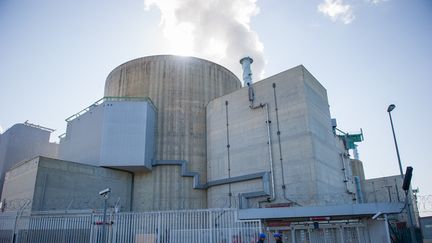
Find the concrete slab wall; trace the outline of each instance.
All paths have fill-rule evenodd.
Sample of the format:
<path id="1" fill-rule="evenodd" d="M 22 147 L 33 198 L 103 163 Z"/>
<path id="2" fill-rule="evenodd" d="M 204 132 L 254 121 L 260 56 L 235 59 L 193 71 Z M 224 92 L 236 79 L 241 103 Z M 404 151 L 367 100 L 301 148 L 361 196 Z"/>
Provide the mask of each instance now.
<path id="1" fill-rule="evenodd" d="M 19 210 L 24 206 L 27 210 L 31 210 L 32 203 L 34 192 L 34 186 L 36 182 L 37 171 L 39 162 L 39 158 L 34 158 L 25 163 L 20 164 L 16 166 L 6 173 L 1 200 L 6 203 L 6 207 L 5 207 L 7 211 L 15 211 Z"/>
<path id="2" fill-rule="evenodd" d="M 66 137 L 61 138 L 59 148 L 59 159 L 77 162 L 97 166 L 99 165 L 102 139 L 102 133 L 104 117 L 104 108 L 101 106 L 89 107 L 89 111 L 72 120 L 67 122 Z"/>
<path id="3" fill-rule="evenodd" d="M 39 161 L 36 181 L 34 184 L 34 193 L 32 209 L 34 211 L 77 209 L 103 209 L 103 198 L 99 195 L 99 191 L 109 187 L 111 188 L 111 192 L 108 206 L 113 207 L 117 201 L 121 207 L 121 211 L 130 211 L 131 202 L 132 174 L 128 172 L 70 162 L 42 157 L 39 157 Z"/>
<path id="4" fill-rule="evenodd" d="M 330 204 L 353 203 L 353 197 L 347 193 L 355 193 L 355 189 L 349 162 L 349 158 L 342 156 L 346 151 L 337 141 L 334 136 L 332 126 L 327 94 L 325 89 L 313 76 L 309 71 L 303 69 L 304 74 L 303 77 L 305 85 L 306 100 L 308 104 L 309 117 L 308 122 L 312 137 L 314 150 L 314 156 L 318 163 L 316 164 L 317 178 L 318 191 L 322 192 L 322 196 L 318 198 L 321 204 Z"/>
<path id="5" fill-rule="evenodd" d="M 399 174 L 394 176 L 390 176 L 377 178 L 366 179 L 363 184 L 364 186 L 364 191 L 363 191 L 366 201 L 370 203 L 379 202 L 400 202 L 405 203 L 406 199 L 406 195 L 402 188 L 403 180 Z M 411 208 L 412 212 L 415 212 L 415 224 L 419 226 L 419 211 L 417 207 L 417 204 L 414 199 L 411 203 Z M 400 214 L 393 216 L 389 216 L 405 222 L 409 219 L 405 209 L 404 212 Z M 414 198 L 414 196 L 411 192 L 411 198 Z"/>
<path id="6" fill-rule="evenodd" d="M 59 158 L 63 160 L 67 160 L 97 166 L 102 166 L 127 170 L 134 171 L 150 170 L 154 159 L 155 125 L 156 112 L 150 100 L 146 99 L 127 100 L 115 98 L 105 98 L 103 102 L 89 107 L 89 110 L 73 119 L 68 121 L 66 136 L 61 139 L 60 143 Z"/>
<path id="7" fill-rule="evenodd" d="M 201 59 L 189 57 L 170 56 L 153 56 L 136 59 L 123 64 L 116 68 L 108 75 L 105 86 L 105 96 L 144 97 L 150 97 L 157 109 L 157 123 L 155 160 L 182 160 L 187 161 L 189 171 L 200 172 L 202 183 L 206 182 L 207 167 L 206 144 L 206 123 L 205 106 L 212 99 L 237 90 L 240 86 L 240 82 L 234 74 L 220 65 Z M 205 208 L 207 203 L 205 190 L 193 189 L 193 179 L 189 177 L 180 177 L 180 166 L 163 165 L 152 168 L 152 173 L 140 172 L 135 174 L 134 205 L 134 210 L 161 210 L 174 209 Z"/>
<path id="8" fill-rule="evenodd" d="M 58 148 L 58 144 L 49 142 L 51 132 L 47 130 L 34 127 L 24 123 L 22 124 L 16 124 L 0 135 L 0 195 L 3 184 L 5 173 L 16 164 L 22 161 L 28 160 L 36 156 L 42 156 L 57 157 Z"/>
<path id="9" fill-rule="evenodd" d="M 351 198 L 346 191 L 342 163 L 332 130 L 326 91 L 310 73 L 301 65 L 274 76 L 258 82 L 254 84 L 256 104 L 265 103 L 269 106 L 271 136 L 275 183 L 276 197 L 275 203 L 285 203 L 291 200 L 303 205 L 332 204 L 351 202 Z M 234 176 L 266 171 L 270 171 L 270 160 L 267 139 L 266 113 L 264 108 L 250 109 L 249 104 L 247 87 L 211 101 L 207 107 L 207 132 L 208 180 L 227 178 L 229 173 Z M 208 188 L 209 207 L 223 207 L 217 200 L 209 200 L 218 197 L 225 197 L 226 200 L 219 199 L 220 202 L 229 201 L 229 185 Z M 255 188 L 248 181 L 230 185 L 246 192 L 261 190 L 259 182 Z M 274 94 L 275 90 L 277 97 L 281 147 L 280 157 L 277 133 L 277 124 Z M 230 160 L 228 164 L 227 131 L 227 108 L 228 110 L 228 123 Z M 257 207 L 262 197 L 251 201 L 250 205 Z M 283 183 L 286 187 L 285 196 L 282 187 Z M 274 90 L 273 83 L 277 86 Z M 234 193 L 232 197 L 238 197 Z"/>

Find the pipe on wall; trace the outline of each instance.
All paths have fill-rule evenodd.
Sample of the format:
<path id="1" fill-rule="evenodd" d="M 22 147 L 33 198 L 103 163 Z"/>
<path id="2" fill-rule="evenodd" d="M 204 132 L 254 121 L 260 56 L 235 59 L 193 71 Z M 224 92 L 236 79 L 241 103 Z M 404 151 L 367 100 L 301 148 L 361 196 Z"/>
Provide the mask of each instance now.
<path id="1" fill-rule="evenodd" d="M 226 99 L 225 103 L 226 119 L 226 127 L 227 149 L 227 160 L 228 174 L 228 178 L 231 178 L 231 171 L 230 156 L 230 152 L 229 133 L 229 127 L 228 108 L 228 102 Z M 233 207 L 232 206 L 232 192 L 231 183 L 229 183 L 228 186 L 228 190 L 229 190 L 228 194 L 229 200 L 229 208 Z"/>
<path id="2" fill-rule="evenodd" d="M 261 108 L 265 108 L 266 116 L 267 136 L 267 140 L 269 156 L 270 169 L 271 179 L 271 193 L 270 198 L 267 198 L 266 202 L 270 202 L 276 200 L 275 185 L 274 169 L 273 158 L 272 148 L 271 133 L 271 121 L 269 117 L 269 112 L 268 103 L 260 103 L 259 105 L 255 106 L 248 106 L 253 110 Z"/>
<path id="3" fill-rule="evenodd" d="M 344 177 L 344 179 L 343 181 L 345 185 L 346 191 L 346 193 L 352 196 L 353 196 L 352 200 L 356 200 L 356 193 L 350 191 L 348 184 L 349 181 L 348 178 L 346 170 L 345 161 L 345 157 L 349 156 L 349 154 L 345 153 L 340 153 L 341 160 L 342 164 L 342 169 Z"/>
<path id="4" fill-rule="evenodd" d="M 274 83 L 272 84 L 273 90 L 274 101 L 276 120 L 277 136 L 278 140 L 279 156 L 280 163 L 281 169 L 282 185 L 283 195 L 284 199 L 292 203 L 301 206 L 298 203 L 290 199 L 286 194 L 286 188 L 284 170 L 281 141 L 281 135 L 279 119 L 278 107 L 276 91 L 276 84 Z"/>

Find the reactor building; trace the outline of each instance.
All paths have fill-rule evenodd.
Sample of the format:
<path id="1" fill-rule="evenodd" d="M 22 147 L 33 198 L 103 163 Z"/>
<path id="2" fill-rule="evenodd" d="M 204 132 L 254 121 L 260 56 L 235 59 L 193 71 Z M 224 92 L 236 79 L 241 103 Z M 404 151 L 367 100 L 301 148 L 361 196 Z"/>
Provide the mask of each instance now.
<path id="1" fill-rule="evenodd" d="M 6 204 L 28 199 L 29 209 L 35 211 L 102 208 L 102 202 L 98 197 L 98 192 L 107 186 L 112 188 L 112 204 L 122 211 L 150 211 L 216 208 L 238 208 L 242 209 L 276 207 L 319 206 L 361 203 L 372 197 L 364 192 L 362 187 L 370 187 L 365 181 L 361 161 L 350 159 L 349 150 L 355 148 L 353 143 L 363 140 L 350 140 L 348 134 L 342 135 L 336 133 L 336 124 L 331 118 L 326 90 L 310 72 L 301 65 L 254 83 L 249 67 L 253 60 L 247 57 L 240 60 L 244 70 L 243 83 L 229 70 L 215 63 L 197 58 L 166 55 L 139 58 L 125 63 L 115 68 L 106 79 L 104 97 L 88 107 L 66 119 L 67 123 L 66 133 L 62 136 L 55 154 L 46 154 L 9 163 L 3 186 L 2 201 Z"/>

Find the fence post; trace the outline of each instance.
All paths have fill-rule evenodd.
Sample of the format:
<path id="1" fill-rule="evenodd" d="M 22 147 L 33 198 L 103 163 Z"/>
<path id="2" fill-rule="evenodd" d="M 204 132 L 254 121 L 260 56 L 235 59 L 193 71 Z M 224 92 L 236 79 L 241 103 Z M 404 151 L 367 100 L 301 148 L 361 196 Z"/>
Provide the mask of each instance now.
<path id="1" fill-rule="evenodd" d="M 209 223 L 208 221 L 209 227 L 209 233 L 210 243 L 213 243 L 213 211 L 208 211 L 209 217 Z"/>
<path id="2" fill-rule="evenodd" d="M 90 222 L 90 242 L 93 242 L 94 240 L 94 227 L 95 229 L 94 224 L 94 212 L 91 213 Z"/>
<path id="3" fill-rule="evenodd" d="M 296 242 L 295 233 L 295 227 L 292 227 L 291 230 L 291 234 L 292 242 L 295 243 Z"/>
<path id="4" fill-rule="evenodd" d="M 340 233 L 341 241 L 342 243 L 345 242 L 344 239 L 344 229 L 342 225 L 338 228 L 340 229 Z"/>
<path id="5" fill-rule="evenodd" d="M 157 235 L 157 241 L 158 243 L 162 242 L 161 239 L 161 212 L 160 212 L 156 215 L 158 215 L 157 222 L 157 229 L 156 227 Z"/>
<path id="6" fill-rule="evenodd" d="M 18 212 L 16 212 L 16 214 L 14 222 L 14 227 L 12 233 L 11 243 L 15 243 L 16 234 L 15 233 L 17 226 L 18 216 Z"/>

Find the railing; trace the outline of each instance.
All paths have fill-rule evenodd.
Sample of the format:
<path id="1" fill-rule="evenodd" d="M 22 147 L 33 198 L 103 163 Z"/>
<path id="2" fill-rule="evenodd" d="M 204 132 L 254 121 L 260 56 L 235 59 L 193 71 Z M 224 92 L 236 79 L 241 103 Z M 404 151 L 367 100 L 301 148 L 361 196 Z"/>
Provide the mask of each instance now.
<path id="1" fill-rule="evenodd" d="M 91 105 L 78 112 L 71 116 L 65 119 L 66 122 L 69 122 L 75 119 L 89 111 L 90 111 L 91 108 L 98 106 L 106 101 L 146 101 L 150 103 L 153 107 L 156 111 L 156 109 L 150 98 L 146 97 L 115 97 L 107 96 L 109 97 L 104 97 L 98 100 Z"/>
<path id="2" fill-rule="evenodd" d="M 256 242 L 256 238 L 262 229 L 260 221 L 241 221 L 236 219 L 237 211 L 233 209 L 209 209 L 205 210 L 166 211 L 158 212 L 128 213 L 113 213 L 107 216 L 107 222 L 103 222 L 103 215 L 98 213 L 86 214 L 52 214 L 24 215 L 0 214 L 0 243 L 7 242 L 25 243 L 30 242 L 41 243 L 48 242 L 79 242 L 102 243 L 104 238 L 102 234 L 104 225 L 106 242 L 171 242 L 175 243 L 188 242 L 234 242 L 240 238 L 245 242 Z"/>

